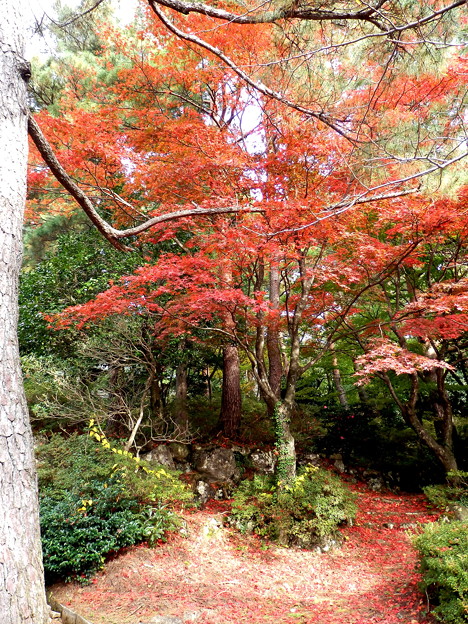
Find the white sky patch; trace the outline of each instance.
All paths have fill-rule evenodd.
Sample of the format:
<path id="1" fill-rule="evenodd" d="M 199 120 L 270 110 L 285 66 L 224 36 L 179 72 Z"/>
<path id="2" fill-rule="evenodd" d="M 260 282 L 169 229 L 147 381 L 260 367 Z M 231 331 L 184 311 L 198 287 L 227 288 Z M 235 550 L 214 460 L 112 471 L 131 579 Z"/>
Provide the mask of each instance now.
<path id="1" fill-rule="evenodd" d="M 257 98 L 251 96 L 246 89 L 243 89 L 242 99 L 245 101 L 245 106 L 243 107 L 238 119 L 239 127 L 239 131 L 244 138 L 243 145 L 247 153 L 254 156 L 266 153 L 266 138 L 263 123 L 263 113 L 261 105 Z M 251 170 L 246 172 L 245 176 L 255 182 L 261 183 L 266 181 L 266 174 Z M 251 188 L 250 193 L 253 200 L 259 202 L 264 198 L 260 188 Z"/>
<path id="2" fill-rule="evenodd" d="M 47 32 L 47 28 L 51 20 L 57 20 L 57 11 L 53 8 L 56 4 L 56 0 L 27 0 L 28 12 L 27 18 L 28 30 L 30 36 L 27 41 L 26 50 L 26 58 L 38 57 L 45 59 L 55 54 L 55 50 L 54 39 Z M 115 15 L 120 23 L 124 26 L 130 23 L 134 18 L 137 6 L 138 0 L 106 0 L 107 3 L 112 5 Z M 62 5 L 75 9 L 80 5 L 80 0 L 63 0 Z"/>
<path id="3" fill-rule="evenodd" d="M 242 91 L 241 100 L 243 104 L 241 111 L 236 117 L 236 123 L 239 132 L 244 138 L 242 142 L 245 150 L 251 155 L 256 155 L 264 153 L 266 149 L 266 139 L 263 124 L 263 114 L 261 105 L 257 98 L 252 96 L 245 88 Z"/>

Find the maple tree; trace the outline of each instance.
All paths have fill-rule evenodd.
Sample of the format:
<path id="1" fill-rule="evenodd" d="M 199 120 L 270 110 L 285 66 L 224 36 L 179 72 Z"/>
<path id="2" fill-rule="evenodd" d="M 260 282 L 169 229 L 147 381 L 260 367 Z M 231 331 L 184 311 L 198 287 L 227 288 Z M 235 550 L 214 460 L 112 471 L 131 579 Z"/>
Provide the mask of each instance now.
<path id="1" fill-rule="evenodd" d="M 454 364 L 464 369 L 463 345 L 458 339 L 466 332 L 464 299 L 465 195 L 462 190 L 458 201 L 441 200 L 430 202 L 422 196 L 396 205 L 382 205 L 379 210 L 347 212 L 334 222 L 329 220 L 299 237 L 297 231 L 267 240 L 261 237 L 253 240 L 249 224 L 219 222 L 191 239 L 190 246 L 196 250 L 184 256 L 164 255 L 157 264 L 148 264 L 88 304 L 68 309 L 59 317 L 62 326 L 73 322 L 86 323 L 115 314 L 141 314 L 144 310 L 158 315 L 158 330 L 172 334 L 203 324 L 208 333 L 220 333 L 239 346 L 250 360 L 261 393 L 276 420 L 279 453 L 283 441 L 290 445 L 285 459 L 288 466 L 294 456 L 293 440 L 288 427 L 298 379 L 332 347 L 335 340 L 353 337 L 366 354 L 357 359 L 361 379 L 377 374 L 384 380 L 408 424 L 437 457 L 447 471 L 456 471 L 457 465 L 453 449 L 453 415 L 445 384 L 447 374 L 456 374 Z M 418 415 L 418 389 L 420 382 L 432 384 L 431 396 L 436 434 L 432 435 Z M 414 388 L 408 402 L 400 399 L 388 371 L 408 376 Z M 279 392 L 275 368 L 278 364 L 283 376 L 283 397 Z M 271 277 L 276 274 L 284 294 L 278 299 L 278 286 L 272 288 Z M 280 357 L 276 360 L 269 340 L 273 336 Z"/>
<path id="2" fill-rule="evenodd" d="M 150 19 L 130 37 L 109 29 L 110 59 L 119 54 L 123 66 L 110 81 L 94 80 L 84 93 L 75 87 L 62 93 L 64 117 L 52 118 L 42 111 L 41 116 L 65 169 L 58 162 L 32 119 L 30 133 L 56 178 L 69 190 L 108 239 L 121 247 L 121 240 L 150 229 L 150 240 L 171 240 L 179 227 L 193 232 L 188 255 L 170 255 L 144 267 L 87 306 L 66 313 L 69 318 L 91 320 L 118 313 L 137 313 L 142 309 L 161 314 L 173 334 L 183 326 L 199 326 L 201 321 L 226 337 L 225 350 L 236 345 L 247 355 L 271 417 L 275 419 L 280 460 L 286 479 L 294 477 L 294 441 L 288 428 L 298 379 L 333 343 L 335 333 L 356 304 L 342 304 L 333 294 L 356 282 L 364 293 L 370 289 L 361 283 L 371 261 L 381 280 L 394 273 L 420 241 L 403 246 L 381 245 L 375 236 L 352 232 L 357 207 L 372 203 L 391 213 L 399 206 L 397 199 L 416 191 L 406 183 L 461 158 L 461 101 L 464 89 L 457 76 L 464 61 L 449 47 L 444 75 L 429 74 L 424 54 L 414 51 L 420 74 L 404 66 L 396 45 L 382 70 L 383 50 L 379 43 L 359 77 L 354 74 L 355 61 L 369 53 L 373 35 L 362 33 L 352 45 L 345 37 L 357 37 L 356 27 L 347 25 L 342 42 L 325 45 L 329 58 L 312 74 L 300 66 L 292 71 L 298 82 L 293 86 L 285 69 L 290 67 L 289 24 L 279 35 L 275 27 L 230 23 L 219 30 L 210 31 L 210 10 L 189 18 L 190 34 L 184 15 L 169 23 L 154 2 L 151 6 L 163 25 Z M 100 208 L 114 215 L 115 223 L 124 226 L 135 218 L 150 217 L 146 222 L 120 231 L 106 223 L 64 169 L 98 192 Z M 326 43 L 332 32 L 323 19 L 319 30 L 308 26 L 295 40 L 299 49 L 307 36 L 314 45 Z M 252 101 L 258 118 L 257 127 L 245 133 L 241 118 Z M 368 267 L 357 267 L 344 251 L 353 239 Z M 245 65 L 256 66 L 262 84 L 238 68 Z M 193 44 L 225 61 L 224 67 L 214 63 Z M 340 319 L 331 333 L 321 328 L 332 318 Z M 225 212 L 237 213 L 234 221 L 212 216 Z M 193 29 L 208 31 L 208 41 L 201 42 Z M 211 222 L 196 222 L 191 217 L 210 214 Z M 297 58 L 320 58 L 296 49 Z M 274 63 L 271 56 L 281 52 L 284 63 Z M 284 85 L 281 96 L 267 84 Z M 417 27 L 434 22 L 429 13 Z M 101 62 L 106 68 L 110 62 L 105 52 Z M 252 135 L 256 136 L 258 148 L 252 148 Z M 161 42 L 162 50 L 155 49 L 153 40 Z M 179 219 L 172 228 L 165 222 Z M 151 33 L 150 45 L 142 40 Z M 435 30 L 443 35 L 439 21 Z M 283 397 L 279 396 L 284 376 Z"/>
<path id="3" fill-rule="evenodd" d="M 237 211 L 241 206 L 232 206 L 233 192 L 227 190 L 226 173 L 236 167 L 248 167 L 237 146 L 246 138 L 238 133 L 232 143 L 224 139 L 229 132 L 228 116 L 236 113 L 231 100 L 256 90 L 270 116 L 295 114 L 298 131 L 306 124 L 324 131 L 331 147 L 348 167 L 350 182 L 334 206 L 323 202 L 319 208 L 343 208 L 377 197 L 384 191 L 409 190 L 408 183 L 431 172 L 440 171 L 463 157 L 464 134 L 463 117 L 463 61 L 458 54 L 458 26 L 451 22 L 452 14 L 463 1 L 446 6 L 415 5 L 405 13 L 391 3 L 353 10 L 352 2 L 344 14 L 339 6 L 327 11 L 317 8 L 257 12 L 254 7 L 243 17 L 206 5 L 164 2 L 176 12 L 171 22 L 154 1 L 150 5 L 158 20 L 150 20 L 132 37 L 102 32 L 103 40 L 114 40 L 100 67 L 109 74 L 99 86 L 94 80 L 79 83 L 84 68 L 76 68 L 69 89 L 63 89 L 60 107 L 66 118 L 45 121 L 51 132 L 75 137 L 72 151 L 57 143 L 61 162 L 71 175 L 78 168 L 87 172 L 85 182 L 99 193 L 99 207 L 128 209 L 135 218 L 146 214 L 156 200 L 159 216 L 121 232 L 106 222 L 54 158 L 33 119 L 29 130 L 47 163 L 102 232 L 116 244 L 168 218 L 180 218 L 188 210 L 192 214 L 208 209 Z M 151 166 L 137 157 L 157 130 L 161 156 Z M 120 201 L 108 184 L 111 175 L 126 187 Z M 131 186 L 125 178 L 125 163 L 132 162 L 137 173 Z M 426 47 L 437 48 L 442 75 L 434 71 L 434 57 L 427 54 Z M 174 140 L 180 132 L 197 139 L 186 142 L 185 149 Z M 127 60 L 128 70 L 114 71 L 121 53 Z M 193 177 L 212 187 L 209 193 L 193 184 Z M 306 21 L 303 33 L 294 21 L 295 17 Z M 197 30 L 206 32 L 206 42 L 195 34 Z M 215 185 L 214 178 L 222 166 L 224 170 Z M 213 29 L 217 19 L 229 21 Z M 245 193 L 234 197 L 237 201 L 248 199 Z M 186 166 L 171 166 L 172 158 Z M 335 142 L 336 137 L 346 137 L 346 143 Z M 213 150 L 201 152 L 203 142 Z M 224 62 L 224 66 L 212 61 L 213 56 Z M 357 63 L 361 63 L 359 75 L 354 71 Z M 254 68 L 248 76 L 243 66 Z M 93 131 L 94 143 L 85 129 Z M 137 196 L 144 184 L 146 194 Z M 404 51 L 411 50 L 411 63 Z M 171 189 L 175 178 L 179 189 Z M 79 145 L 86 141 L 84 153 Z M 204 199 L 211 205 L 202 208 Z M 192 179 L 187 187 L 187 173 Z"/>
<path id="4" fill-rule="evenodd" d="M 335 210 L 376 197 L 386 184 L 394 194 L 408 191 L 405 183 L 430 171 L 439 171 L 464 156 L 457 146 L 463 146 L 463 95 L 457 85 L 456 72 L 443 51 L 457 48 L 459 42 L 450 25 L 467 0 L 447 4 L 436 2 L 402 4 L 380 0 L 373 5 L 332 3 L 325 11 L 321 6 L 296 4 L 276 7 L 224 7 L 172 0 L 152 1 L 149 5 L 168 31 L 160 30 L 160 41 L 169 42 L 168 30 L 180 38 L 174 45 L 174 58 L 179 59 L 183 39 L 196 56 L 195 71 L 206 65 L 218 72 L 217 62 L 206 61 L 201 49 L 223 62 L 229 84 L 242 80 L 266 99 L 296 111 L 300 122 L 328 129 L 347 139 L 348 184 Z M 211 177 L 208 172 L 219 155 L 232 148 L 233 160 L 227 170 L 249 171 L 232 140 L 217 143 L 209 163 L 196 170 L 207 174 L 203 187 L 194 194 L 177 192 L 176 209 L 167 202 L 159 206 L 163 194 L 156 194 L 156 207 L 148 204 L 147 188 L 159 191 L 172 180 L 161 175 L 170 171 L 161 165 L 153 180 L 161 176 L 161 185 L 141 187 L 137 198 L 128 166 L 134 156 L 147 155 L 138 164 L 143 167 L 155 153 L 155 146 L 145 152 L 126 140 L 132 125 L 107 107 L 107 122 L 123 131 L 115 142 L 115 132 L 108 132 L 95 110 L 78 107 L 78 96 L 64 110 L 67 116 L 59 120 L 42 115 L 49 139 L 55 134 L 56 148 L 69 173 L 59 165 L 32 117 L 29 124 L 30 134 L 54 174 L 85 211 L 99 230 L 117 246 L 128 246 L 119 242 L 162 222 L 183 216 L 238 211 L 243 202 L 250 208 L 251 198 L 248 193 L 235 197 L 207 190 L 219 181 L 226 182 L 224 170 Z M 448 68 L 439 82 L 432 71 L 423 80 L 404 78 L 411 101 L 400 100 L 405 114 L 403 135 L 395 131 L 392 95 L 393 71 L 402 74 L 399 64 L 418 57 L 415 48 L 440 47 Z M 19 25 L 23 17 L 10 3 L 2 21 L 2 57 L 14 59 L 7 68 L 16 78 L 7 83 L 14 86 L 15 115 L 23 120 L 25 107 L 24 89 L 18 89 L 18 74 L 26 80 L 30 73 L 24 62 Z M 5 274 L 5 316 L 13 320 L 8 326 L 8 345 L 14 344 L 14 307 L 21 201 L 11 207 L 11 222 L 16 228 L 4 250 Z M 11 395 L 21 423 L 21 444 L 10 452 L 16 460 L 24 455 L 25 408 L 21 393 L 17 349 L 13 349 L 13 360 L 4 360 L 4 373 L 13 381 Z M 22 621 L 46 622 L 48 617 L 40 589 L 17 593 L 22 604 L 16 611 Z M 15 527 L 21 515 L 33 520 L 30 534 L 38 532 L 32 504 L 24 514 L 25 501 L 34 500 L 34 478 L 25 483 L 22 509 L 16 510 L 13 482 L 8 483 L 6 513 L 10 513 Z M 367 89 L 348 72 L 363 58 L 369 71 Z M 118 230 L 119 225 L 133 225 L 134 220 L 123 214 L 127 209 L 133 218 L 159 207 L 162 212 L 137 226 Z M 338 55 L 354 41 L 361 50 L 341 66 Z M 30 555 L 24 568 L 40 574 L 40 564 Z M 197 133 L 217 137 L 206 124 L 198 123 Z M 36 182 L 47 182 L 47 173 L 36 164 Z M 16 578 L 22 567 L 15 561 L 6 579 Z M 191 142 L 198 156 L 204 152 L 197 139 Z M 93 191 L 86 195 L 71 175 Z M 15 173 L 18 188 L 23 188 L 20 167 Z M 173 20 L 168 18 L 162 5 L 175 12 Z M 171 169 L 184 179 L 184 166 Z M 194 127 L 185 117 L 187 137 Z M 1 440 L 11 445 L 12 437 L 7 433 Z M 31 441 L 28 433 L 27 454 L 31 458 Z M 310 40 L 318 50 L 303 47 Z M 340 82 L 332 79 L 337 73 L 344 78 Z M 129 192 L 120 196 L 122 183 Z M 276 63 L 276 51 L 280 58 L 288 63 Z M 314 59 L 315 71 L 310 71 L 310 59 Z M 331 206 L 320 202 L 318 211 Z M 219 79 L 211 93 L 218 94 Z M 110 214 L 111 226 L 102 215 Z M 247 33 L 255 34 L 247 45 Z M 118 178 L 121 184 L 116 187 L 111 181 Z M 208 203 L 194 207 L 191 201 Z M 6 96 L 7 81 L 1 85 Z M 231 49 L 237 60 L 229 59 Z M 243 67 L 253 68 L 248 75 Z M 411 99 L 412 85 L 416 97 Z M 316 88 L 322 84 L 329 89 Z"/>
<path id="5" fill-rule="evenodd" d="M 361 239 L 365 230 L 373 231 L 380 247 L 379 256 L 374 258 L 361 247 L 344 251 L 349 261 L 362 265 L 365 281 L 351 287 L 346 299 L 355 306 L 342 329 L 342 334 L 352 338 L 364 353 L 356 359 L 358 376 L 363 384 L 374 376 L 379 377 L 387 387 L 405 421 L 437 458 L 447 472 L 456 472 L 457 464 L 454 449 L 454 434 L 453 411 L 447 382 L 450 378 L 463 386 L 466 356 L 464 336 L 467 330 L 465 304 L 466 186 L 457 198 L 406 202 L 399 209 L 366 216 L 361 213 L 360 218 L 368 221 L 359 225 L 361 231 L 354 233 Z M 406 385 L 397 386 L 395 375 L 406 380 Z M 423 412 L 431 413 L 430 421 L 425 423 L 422 417 Z M 421 399 L 428 393 L 428 406 Z"/>

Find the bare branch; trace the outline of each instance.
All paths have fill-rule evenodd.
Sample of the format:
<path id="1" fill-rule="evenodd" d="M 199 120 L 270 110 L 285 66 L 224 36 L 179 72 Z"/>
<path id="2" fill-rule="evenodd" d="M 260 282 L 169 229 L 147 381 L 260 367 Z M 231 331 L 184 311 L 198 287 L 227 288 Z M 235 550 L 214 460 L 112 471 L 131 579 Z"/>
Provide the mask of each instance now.
<path id="1" fill-rule="evenodd" d="M 68 20 L 60 23 L 55 21 L 51 17 L 47 15 L 47 16 L 53 24 L 59 28 L 64 28 L 70 25 L 95 10 L 98 6 L 102 4 L 105 0 L 97 0 L 93 5 L 81 13 L 74 16 Z"/>
<path id="2" fill-rule="evenodd" d="M 297 2 L 287 2 L 284 6 L 272 11 L 257 12 L 249 11 L 237 14 L 200 2 L 191 2 L 187 0 L 147 0 L 154 11 L 156 3 L 179 13 L 187 15 L 193 12 L 205 15 L 223 21 L 241 24 L 258 24 L 273 23 L 286 19 L 295 19 L 309 21 L 338 21 L 342 20 L 372 23 L 380 29 L 384 35 L 390 35 L 419 27 L 435 20 L 447 13 L 466 4 L 468 0 L 458 0 L 435 11 L 423 18 L 397 26 L 393 24 L 390 19 L 380 10 L 387 0 L 378 0 L 375 5 L 368 5 L 367 8 L 354 11 L 333 11 L 316 8 Z"/>

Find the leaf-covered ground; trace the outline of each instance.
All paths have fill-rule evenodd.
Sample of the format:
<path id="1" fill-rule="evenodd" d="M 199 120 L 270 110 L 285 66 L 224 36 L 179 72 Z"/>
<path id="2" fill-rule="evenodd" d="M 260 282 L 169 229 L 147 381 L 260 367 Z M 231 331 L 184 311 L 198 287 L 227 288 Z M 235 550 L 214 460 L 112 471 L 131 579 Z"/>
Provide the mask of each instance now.
<path id="1" fill-rule="evenodd" d="M 150 549 L 143 546 L 131 548 L 108 563 L 104 571 L 97 575 L 90 586 L 85 587 L 75 584 L 54 586 L 53 591 L 56 598 L 96 624 L 135 624 L 149 621 L 156 615 L 177 616 L 184 622 L 203 624 L 267 623 L 284 624 L 429 624 L 434 620 L 426 614 L 426 598 L 418 589 L 418 575 L 415 569 L 416 555 L 408 534 L 417 530 L 418 524 L 435 520 L 422 495 L 399 495 L 375 493 L 360 487 L 358 491 L 359 512 L 355 526 L 343 529 L 345 540 L 343 547 L 326 554 L 267 545 L 253 536 L 241 536 L 233 530 L 221 526 L 228 503 L 213 503 L 203 510 L 185 514 L 188 536 L 176 535 L 166 544 Z"/>

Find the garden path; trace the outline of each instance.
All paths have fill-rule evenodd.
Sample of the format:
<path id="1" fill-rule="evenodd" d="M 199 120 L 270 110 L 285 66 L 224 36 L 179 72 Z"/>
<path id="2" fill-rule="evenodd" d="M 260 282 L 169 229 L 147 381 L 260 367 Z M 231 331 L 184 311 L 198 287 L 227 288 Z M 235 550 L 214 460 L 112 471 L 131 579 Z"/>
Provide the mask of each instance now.
<path id="1" fill-rule="evenodd" d="M 377 493 L 357 485 L 359 511 L 355 525 L 343 529 L 344 544 L 342 548 L 324 553 L 285 548 L 265 543 L 254 536 L 241 536 L 232 529 L 223 527 L 223 519 L 229 508 L 228 502 L 212 502 L 203 510 L 184 514 L 187 536 L 177 535 L 154 549 L 141 546 L 130 548 L 109 561 L 104 570 L 93 578 L 91 585 L 63 584 L 53 587 L 55 598 L 95 624 L 136 624 L 154 621 L 163 623 L 232 624 L 242 623 L 257 624 L 428 624 L 434 621 L 427 612 L 426 597 L 419 591 L 415 552 L 411 544 L 410 533 L 418 530 L 419 525 L 437 518 L 422 495 Z"/>

